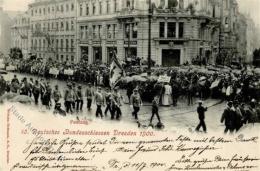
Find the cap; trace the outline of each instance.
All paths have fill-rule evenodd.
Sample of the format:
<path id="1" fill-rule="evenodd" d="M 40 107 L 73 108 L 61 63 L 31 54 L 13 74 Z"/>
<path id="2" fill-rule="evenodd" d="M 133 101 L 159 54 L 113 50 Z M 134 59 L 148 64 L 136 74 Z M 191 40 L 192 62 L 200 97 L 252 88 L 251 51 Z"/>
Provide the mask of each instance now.
<path id="1" fill-rule="evenodd" d="M 199 99 L 198 104 L 202 104 L 203 102 L 204 101 L 200 100 Z"/>

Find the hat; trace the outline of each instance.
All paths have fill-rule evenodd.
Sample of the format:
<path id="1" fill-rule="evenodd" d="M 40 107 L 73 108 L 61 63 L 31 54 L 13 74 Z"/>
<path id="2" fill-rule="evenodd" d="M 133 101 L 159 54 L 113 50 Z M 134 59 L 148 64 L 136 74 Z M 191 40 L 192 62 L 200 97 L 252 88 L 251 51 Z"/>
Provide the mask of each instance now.
<path id="1" fill-rule="evenodd" d="M 202 104 L 203 102 L 204 101 L 200 100 L 199 99 L 198 104 Z"/>
<path id="2" fill-rule="evenodd" d="M 138 89 L 135 89 L 132 91 L 137 92 L 138 92 Z"/>

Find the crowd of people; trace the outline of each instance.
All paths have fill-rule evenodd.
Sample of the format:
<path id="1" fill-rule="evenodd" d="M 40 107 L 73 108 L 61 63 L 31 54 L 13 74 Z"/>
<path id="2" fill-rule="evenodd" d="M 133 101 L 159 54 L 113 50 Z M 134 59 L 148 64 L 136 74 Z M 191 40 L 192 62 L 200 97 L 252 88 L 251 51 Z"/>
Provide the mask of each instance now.
<path id="1" fill-rule="evenodd" d="M 90 110 L 94 102 L 96 106 L 96 116 L 102 118 L 110 113 L 111 119 L 120 119 L 122 116 L 121 106 L 123 105 L 123 99 L 119 89 L 126 90 L 129 104 L 133 110 L 133 117 L 138 121 L 138 113 L 144 101 L 151 102 L 152 106 L 150 124 L 155 116 L 160 124 L 159 106 L 177 106 L 180 98 L 187 100 L 187 105 L 193 105 L 196 98 L 203 100 L 210 98 L 216 98 L 228 102 L 227 108 L 224 112 L 221 121 L 225 122 L 226 128 L 225 132 L 237 130 L 245 123 L 252 123 L 260 121 L 259 105 L 260 97 L 260 76 L 254 73 L 248 73 L 246 69 L 239 72 L 228 71 L 224 72 L 220 70 L 212 71 L 205 70 L 201 71 L 190 67 L 181 68 L 183 67 L 156 68 L 151 71 L 151 76 L 146 76 L 143 80 L 120 81 L 116 88 L 111 89 L 109 85 L 109 66 L 97 64 L 89 65 L 83 62 L 75 64 L 58 63 L 54 61 L 49 61 L 44 65 L 36 59 L 27 61 L 20 62 L 17 68 L 19 72 L 40 75 L 39 79 L 23 78 L 20 82 L 16 76 L 10 81 L 5 81 L 1 76 L 0 83 L 1 89 L 0 96 L 6 92 L 10 92 L 32 97 L 36 105 L 40 103 L 48 109 L 52 107 L 52 101 L 54 101 L 54 112 L 63 114 L 79 112 L 83 110 L 83 106 L 86 102 L 87 109 Z M 48 79 L 52 76 L 49 72 L 51 68 L 58 68 L 59 72 L 56 78 L 68 81 L 66 89 L 61 91 L 59 86 L 52 87 Z M 196 129 L 198 131 L 201 126 L 206 133 L 206 125 L 204 121 L 206 109 L 199 103 L 198 111 L 200 123 Z M 137 67 L 133 70 L 125 70 L 128 76 L 140 74 L 144 72 L 143 68 Z M 157 79 L 163 75 L 169 77 L 171 81 L 165 82 L 161 82 Z M 64 70 L 73 68 L 74 75 L 64 75 Z M 88 85 L 85 91 L 79 83 L 79 82 Z M 66 110 L 62 110 L 62 101 Z M 105 106 L 104 112 L 101 108 Z"/>

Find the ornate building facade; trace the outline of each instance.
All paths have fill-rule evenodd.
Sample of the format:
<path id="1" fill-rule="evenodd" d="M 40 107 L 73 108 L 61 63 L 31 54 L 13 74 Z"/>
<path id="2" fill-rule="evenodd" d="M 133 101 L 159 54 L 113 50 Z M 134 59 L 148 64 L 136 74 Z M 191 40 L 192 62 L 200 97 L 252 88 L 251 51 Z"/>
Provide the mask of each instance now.
<path id="1" fill-rule="evenodd" d="M 50 59 L 55 60 L 61 62 L 67 62 L 72 63 L 76 62 L 76 7 L 75 0 L 37 0 L 30 4 L 28 12 L 30 16 L 30 36 L 31 52 L 40 58 L 47 59 L 52 58 Z"/>
<path id="2" fill-rule="evenodd" d="M 78 60 L 84 59 L 91 63 L 98 61 L 105 63 L 109 63 L 114 53 L 117 52 L 118 59 L 123 61 L 138 57 L 142 59 L 146 60 L 148 55 L 148 11 L 149 5 L 146 0 L 77 0 L 77 38 L 79 43 L 77 48 L 78 54 Z M 152 4 L 153 8 L 151 27 L 151 58 L 159 65 L 166 66 L 179 65 L 187 62 L 190 63 L 194 59 L 204 59 L 209 62 L 214 62 L 218 51 L 218 41 L 220 14 L 220 4 L 210 0 L 196 1 L 198 0 L 154 0 Z"/>

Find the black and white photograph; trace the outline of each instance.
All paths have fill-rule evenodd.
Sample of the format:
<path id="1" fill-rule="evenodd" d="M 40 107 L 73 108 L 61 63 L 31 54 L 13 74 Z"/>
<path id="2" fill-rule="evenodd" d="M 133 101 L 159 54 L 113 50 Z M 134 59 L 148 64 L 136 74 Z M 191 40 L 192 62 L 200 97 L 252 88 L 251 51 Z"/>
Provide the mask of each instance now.
<path id="1" fill-rule="evenodd" d="M 260 170 L 260 0 L 0 0 L 0 96 L 1 146 L 0 150 L 2 154 L 0 166 L 1 171 L 25 170 L 112 171 L 126 171 L 217 170 L 249 171 Z"/>

